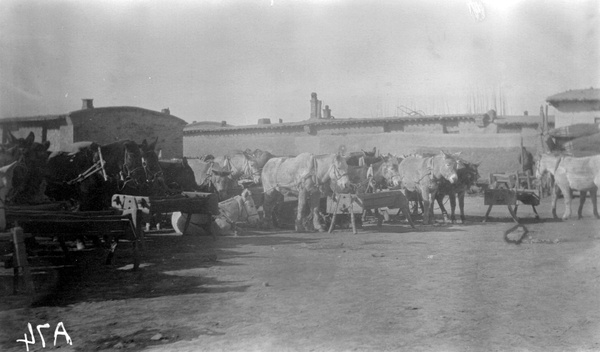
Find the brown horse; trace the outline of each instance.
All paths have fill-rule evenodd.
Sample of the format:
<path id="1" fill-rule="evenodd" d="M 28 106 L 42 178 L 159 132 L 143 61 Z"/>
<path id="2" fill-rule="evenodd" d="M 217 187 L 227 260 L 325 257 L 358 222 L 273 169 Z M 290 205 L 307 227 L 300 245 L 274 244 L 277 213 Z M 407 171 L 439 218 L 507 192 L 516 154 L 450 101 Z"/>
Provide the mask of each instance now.
<path id="1" fill-rule="evenodd" d="M 580 203 L 578 211 L 578 218 L 582 219 L 582 209 L 588 192 L 590 193 L 593 209 L 593 213 L 596 218 L 600 218 L 597 207 L 597 192 L 600 185 L 600 155 L 579 158 L 553 154 L 543 154 L 539 156 L 536 167 L 536 178 L 541 179 L 547 172 L 553 176 L 555 184 L 553 188 L 552 203 L 552 213 L 554 218 L 557 218 L 556 209 L 556 205 L 558 194 L 558 188 L 564 196 L 565 209 L 562 219 L 567 221 L 571 214 L 572 189 L 580 191 Z"/>
<path id="2" fill-rule="evenodd" d="M 457 181 L 457 162 L 453 156 L 442 151 L 441 153 L 431 157 L 411 156 L 405 158 L 399 165 L 399 170 L 402 187 L 408 192 L 415 192 L 419 194 L 424 203 L 423 224 L 430 224 L 433 219 L 433 205 L 441 180 L 446 179 L 452 184 Z"/>
<path id="3" fill-rule="evenodd" d="M 303 210 L 310 197 L 310 206 L 314 228 L 325 231 L 325 227 L 319 222 L 319 206 L 321 195 L 333 192 L 344 191 L 349 186 L 348 169 L 345 158 L 336 154 L 322 155 L 316 156 L 309 153 L 304 153 L 292 158 L 276 157 L 268 160 L 263 169 L 261 178 L 265 196 L 263 205 L 266 226 L 271 228 L 273 210 L 279 201 L 283 198 L 282 193 L 289 193 L 298 197 L 298 204 L 295 225 L 296 232 L 304 231 Z"/>

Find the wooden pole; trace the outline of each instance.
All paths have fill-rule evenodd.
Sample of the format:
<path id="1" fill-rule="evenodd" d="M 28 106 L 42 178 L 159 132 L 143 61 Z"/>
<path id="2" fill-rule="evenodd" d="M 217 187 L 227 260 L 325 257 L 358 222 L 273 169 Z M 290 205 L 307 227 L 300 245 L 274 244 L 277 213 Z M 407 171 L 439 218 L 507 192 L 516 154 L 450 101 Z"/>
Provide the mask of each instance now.
<path id="1" fill-rule="evenodd" d="M 34 287 L 32 278 L 27 258 L 27 255 L 25 245 L 25 236 L 21 227 L 15 227 L 10 231 L 12 232 L 14 247 L 14 283 L 13 290 L 15 294 L 18 292 L 19 282 L 23 282 L 24 290 L 26 293 L 34 293 Z"/>

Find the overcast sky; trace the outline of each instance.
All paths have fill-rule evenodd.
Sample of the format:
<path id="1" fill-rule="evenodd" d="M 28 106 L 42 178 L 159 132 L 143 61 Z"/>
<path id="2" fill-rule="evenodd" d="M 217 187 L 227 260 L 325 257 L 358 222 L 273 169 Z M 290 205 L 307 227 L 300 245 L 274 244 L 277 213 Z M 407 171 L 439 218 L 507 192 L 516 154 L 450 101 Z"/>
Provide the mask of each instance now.
<path id="1" fill-rule="evenodd" d="M 258 118 L 282 119 L 286 123 L 310 118 L 310 93 L 315 92 L 336 118 L 366 118 L 401 114 L 407 108 L 433 114 L 484 112 L 492 108 L 507 114 L 537 114 L 546 97 L 570 89 L 600 87 L 600 0 L 389 0 L 344 0 L 150 1 L 0 0 L 0 118 L 66 113 L 81 108 L 81 98 L 94 98 L 94 106 L 136 106 L 158 111 L 168 107 L 172 114 L 189 121 L 226 121 L 232 124 L 255 124 Z"/>

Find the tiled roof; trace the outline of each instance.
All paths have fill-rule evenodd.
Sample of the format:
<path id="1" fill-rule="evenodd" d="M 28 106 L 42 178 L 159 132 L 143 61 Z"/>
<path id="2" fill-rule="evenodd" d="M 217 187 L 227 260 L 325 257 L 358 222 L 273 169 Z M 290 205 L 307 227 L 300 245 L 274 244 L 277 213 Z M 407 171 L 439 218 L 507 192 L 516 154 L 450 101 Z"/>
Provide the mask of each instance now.
<path id="1" fill-rule="evenodd" d="M 553 95 L 547 98 L 546 101 L 550 103 L 556 102 L 569 101 L 600 101 L 600 89 L 588 88 L 590 89 L 569 90 L 565 92 Z"/>
<path id="2" fill-rule="evenodd" d="M 414 121 L 431 122 L 449 120 L 465 120 L 483 118 L 485 114 L 477 114 L 473 115 L 443 115 L 427 116 L 405 117 L 394 117 L 372 118 L 352 119 L 354 118 L 342 119 L 321 119 L 307 120 L 298 122 L 266 124 L 256 125 L 236 126 L 217 128 L 205 128 L 198 124 L 192 124 L 184 127 L 184 134 L 191 134 L 208 131 L 214 132 L 219 131 L 227 132 L 255 130 L 258 131 L 268 131 L 284 129 L 302 128 L 305 126 L 338 126 L 361 125 L 401 122 L 416 122 Z"/>

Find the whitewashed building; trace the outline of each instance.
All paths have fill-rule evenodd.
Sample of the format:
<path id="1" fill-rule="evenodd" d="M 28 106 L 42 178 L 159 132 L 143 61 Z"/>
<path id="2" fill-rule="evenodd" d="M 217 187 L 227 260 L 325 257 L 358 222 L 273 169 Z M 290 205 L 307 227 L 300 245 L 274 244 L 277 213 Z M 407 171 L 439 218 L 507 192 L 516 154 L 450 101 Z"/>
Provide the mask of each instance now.
<path id="1" fill-rule="evenodd" d="M 600 89 L 590 88 L 589 89 L 571 90 L 550 96 L 546 100 L 551 106 L 555 108 L 555 127 L 557 128 L 575 124 L 588 123 L 600 123 Z"/>

